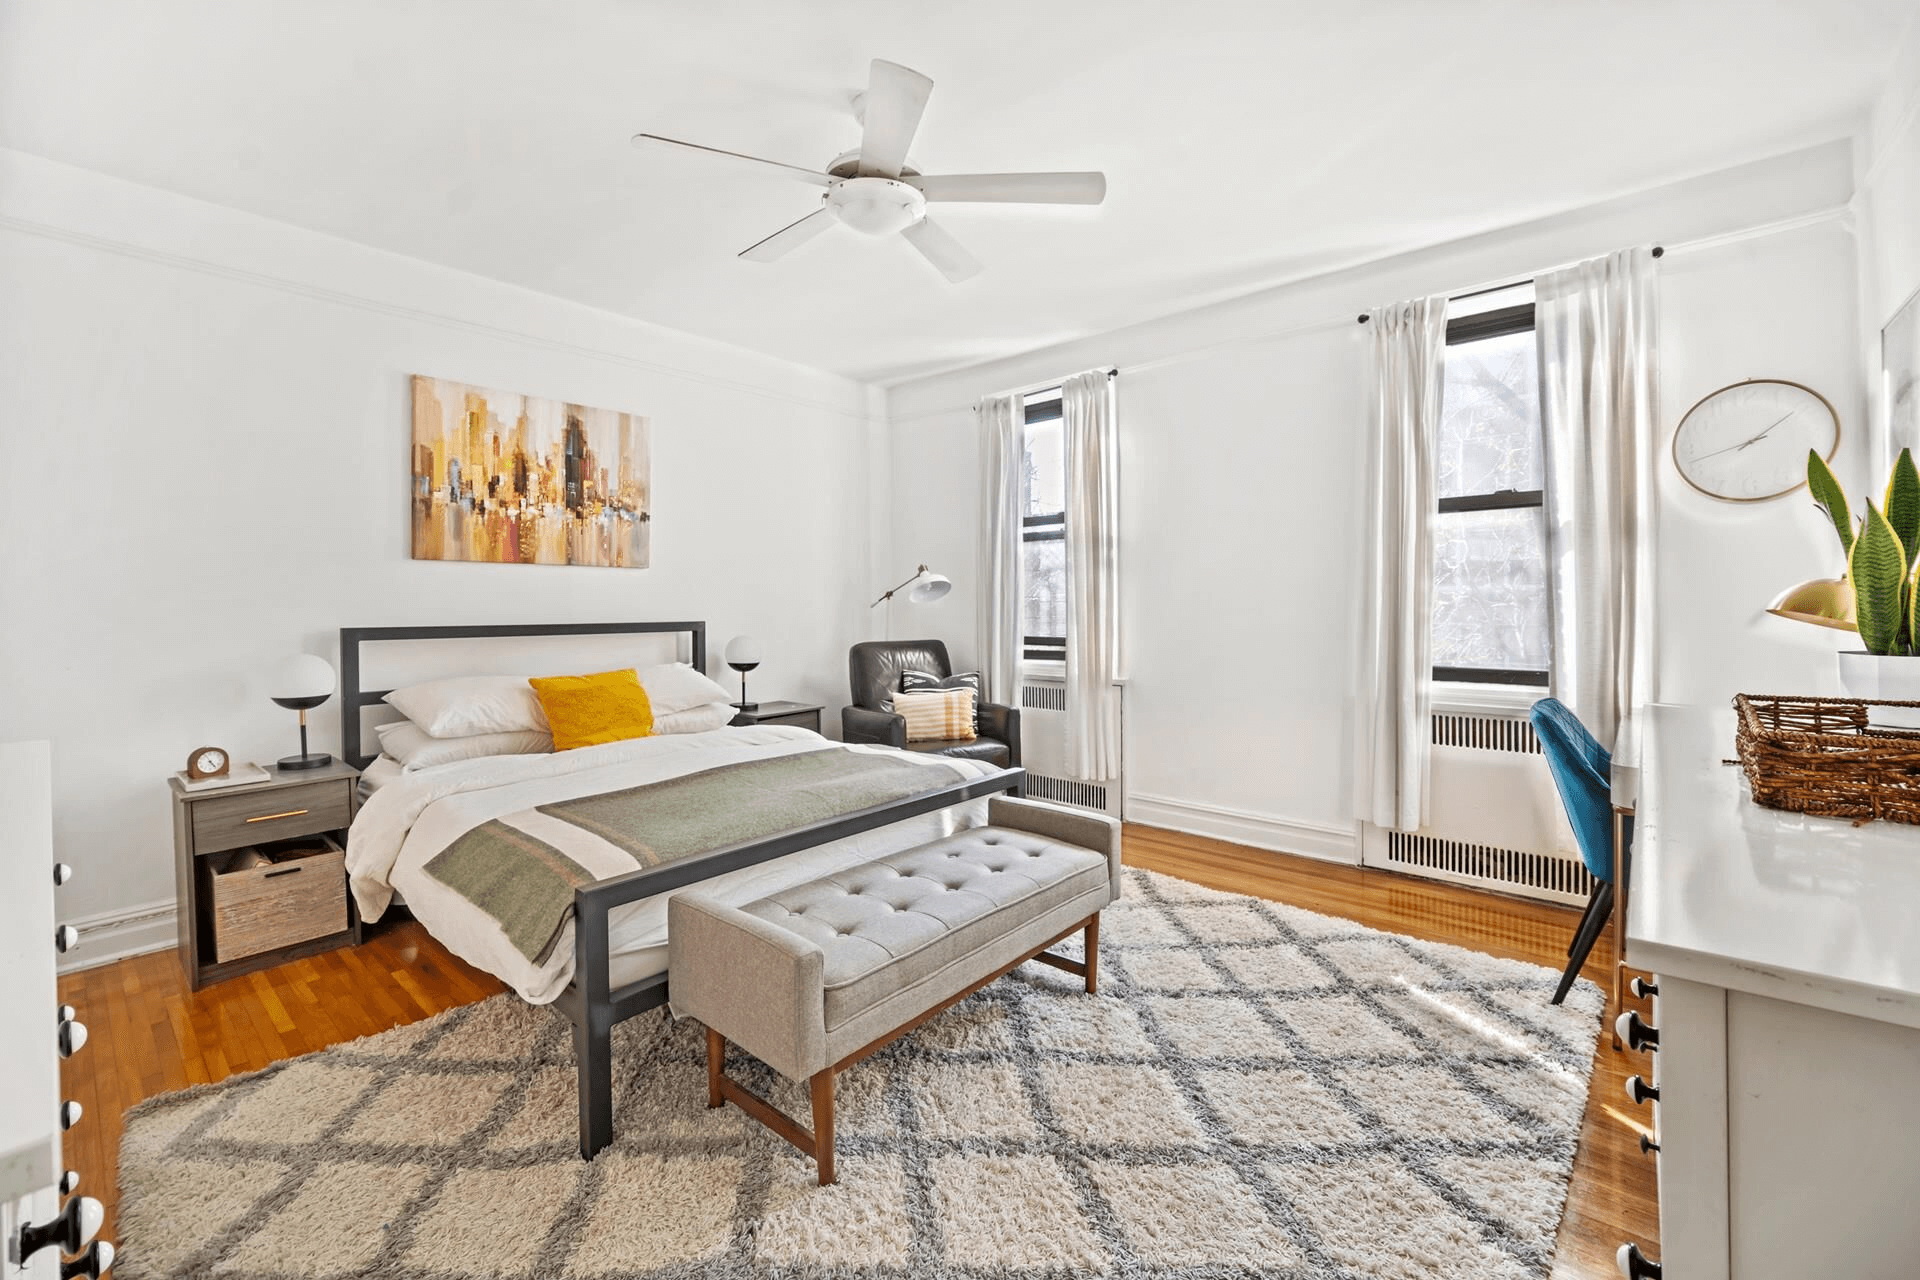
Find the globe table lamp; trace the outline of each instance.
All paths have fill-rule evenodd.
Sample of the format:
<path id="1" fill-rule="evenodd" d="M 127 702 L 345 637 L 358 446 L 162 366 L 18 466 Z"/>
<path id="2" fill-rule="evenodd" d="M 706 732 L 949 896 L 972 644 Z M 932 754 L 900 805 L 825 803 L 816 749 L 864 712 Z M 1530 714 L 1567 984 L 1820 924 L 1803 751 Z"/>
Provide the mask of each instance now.
<path id="1" fill-rule="evenodd" d="M 281 706 L 297 710 L 299 714 L 300 750 L 298 755 L 280 758 L 276 766 L 282 770 L 316 769 L 330 764 L 333 758 L 330 754 L 309 752 L 307 745 L 307 711 L 326 702 L 335 691 L 335 673 L 330 664 L 320 657 L 301 653 L 290 658 L 281 664 L 274 675 L 272 701 Z"/>
<path id="2" fill-rule="evenodd" d="M 725 649 L 724 658 L 728 666 L 740 673 L 742 693 L 741 700 L 733 705 L 742 712 L 755 712 L 759 704 L 747 700 L 747 690 L 746 673 L 759 665 L 762 659 L 758 641 L 749 636 L 737 636 L 730 641 Z"/>

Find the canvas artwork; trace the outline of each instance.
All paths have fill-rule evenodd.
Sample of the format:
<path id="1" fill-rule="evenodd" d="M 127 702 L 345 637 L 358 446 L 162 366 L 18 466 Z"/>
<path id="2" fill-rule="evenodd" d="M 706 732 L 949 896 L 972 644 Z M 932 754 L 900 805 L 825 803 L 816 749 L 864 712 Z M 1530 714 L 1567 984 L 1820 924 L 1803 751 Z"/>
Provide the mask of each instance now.
<path id="1" fill-rule="evenodd" d="M 1888 410 L 1889 433 L 1894 453 L 1907 446 L 1920 453 L 1920 293 L 1909 299 L 1888 323 L 1882 334 L 1882 359 Z"/>
<path id="2" fill-rule="evenodd" d="M 412 556 L 416 559 L 647 568 L 650 554 L 650 459 L 648 419 L 641 415 L 520 395 L 417 375 L 413 377 Z"/>

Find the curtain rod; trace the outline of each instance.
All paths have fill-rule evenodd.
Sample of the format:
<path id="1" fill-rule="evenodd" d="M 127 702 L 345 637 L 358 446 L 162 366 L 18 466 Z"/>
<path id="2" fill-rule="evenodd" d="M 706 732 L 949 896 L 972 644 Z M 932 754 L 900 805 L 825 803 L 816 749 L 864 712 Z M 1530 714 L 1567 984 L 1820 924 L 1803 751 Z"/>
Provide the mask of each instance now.
<path id="1" fill-rule="evenodd" d="M 1063 385 L 1064 379 L 1048 379 L 991 395 L 1012 395 L 1027 396 L 1039 392 L 1058 389 Z M 1116 379 L 1120 371 L 1116 366 L 1108 366 L 1107 373 L 1109 380 Z M 979 406 L 978 400 L 968 407 L 977 413 Z"/>
<path id="2" fill-rule="evenodd" d="M 1533 283 L 1532 276 L 1474 288 L 1467 292 L 1448 295 L 1450 301 L 1461 301 Z M 1651 255 L 1656 260 L 1664 257 L 1667 251 L 1663 246 L 1656 245 L 1652 248 Z M 1371 318 L 1371 313 L 1363 312 L 1357 316 L 1357 324 L 1367 324 Z"/>

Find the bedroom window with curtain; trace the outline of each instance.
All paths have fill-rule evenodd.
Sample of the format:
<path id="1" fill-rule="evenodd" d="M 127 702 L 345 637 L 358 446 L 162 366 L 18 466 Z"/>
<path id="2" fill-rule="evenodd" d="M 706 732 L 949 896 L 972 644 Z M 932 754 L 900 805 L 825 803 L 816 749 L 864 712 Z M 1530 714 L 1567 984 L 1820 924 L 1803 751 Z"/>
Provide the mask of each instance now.
<path id="1" fill-rule="evenodd" d="M 1020 608 L 1023 660 L 1064 662 L 1066 650 L 1067 611 L 1065 462 L 1061 391 L 1058 387 L 1026 395 L 1024 402 Z"/>
<path id="2" fill-rule="evenodd" d="M 1547 556 L 1544 495 L 1545 473 L 1532 284 L 1455 299 L 1448 309 L 1442 407 L 1436 451 L 1432 657 L 1434 681 L 1548 687 L 1551 669 L 1550 612 L 1551 583 Z"/>

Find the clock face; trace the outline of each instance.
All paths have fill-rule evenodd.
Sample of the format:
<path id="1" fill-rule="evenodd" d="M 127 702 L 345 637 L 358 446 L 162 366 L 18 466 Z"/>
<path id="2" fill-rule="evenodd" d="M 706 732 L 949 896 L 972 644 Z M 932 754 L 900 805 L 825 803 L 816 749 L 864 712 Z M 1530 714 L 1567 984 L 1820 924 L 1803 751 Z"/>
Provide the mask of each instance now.
<path id="1" fill-rule="evenodd" d="M 228 765 L 228 756 L 224 750 L 213 747 L 206 747 L 196 750 L 190 758 L 187 771 L 190 777 L 197 778 L 216 776 L 226 772 Z"/>
<path id="2" fill-rule="evenodd" d="M 1775 380 L 1752 380 L 1718 390 L 1695 405 L 1680 422 L 1673 440 L 1674 465 L 1691 485 L 1708 495 L 1730 501 L 1759 501 L 1780 496 L 1804 486 L 1809 449 L 1830 461 L 1838 445 L 1839 419 L 1824 397 L 1798 384 Z"/>

